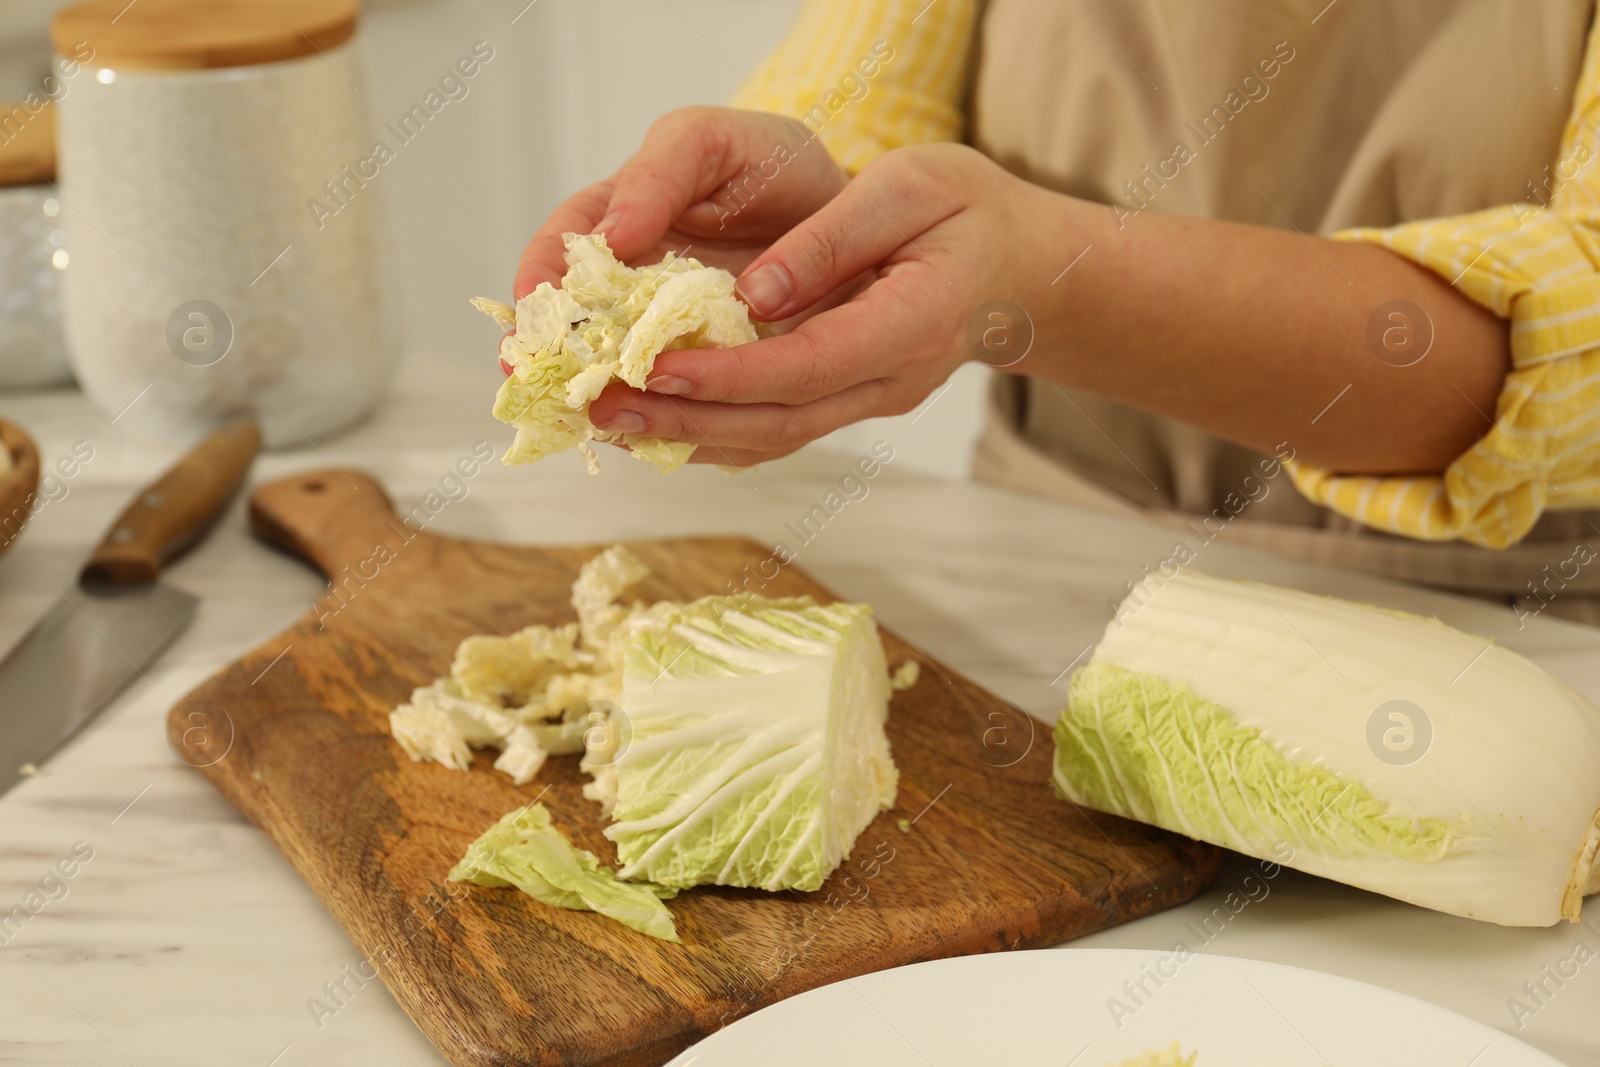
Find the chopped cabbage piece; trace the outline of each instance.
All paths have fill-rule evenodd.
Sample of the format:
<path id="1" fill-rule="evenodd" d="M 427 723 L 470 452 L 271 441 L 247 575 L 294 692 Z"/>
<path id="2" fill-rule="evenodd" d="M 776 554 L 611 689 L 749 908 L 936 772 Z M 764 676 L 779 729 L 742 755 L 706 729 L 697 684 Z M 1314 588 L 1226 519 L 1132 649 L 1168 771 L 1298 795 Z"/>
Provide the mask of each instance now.
<path id="1" fill-rule="evenodd" d="M 628 612 L 614 603 L 624 591 L 649 575 L 649 570 L 632 552 L 622 545 L 613 545 L 597 555 L 584 566 L 572 588 L 571 603 L 578 616 L 578 626 L 585 648 L 602 649 L 606 647 L 612 631 Z"/>
<path id="2" fill-rule="evenodd" d="M 534 703 L 561 673 L 579 669 L 581 662 L 577 648 L 578 628 L 573 624 L 555 628 L 538 625 L 530 626 L 507 637 L 496 635 L 474 635 L 462 640 L 452 663 L 451 676 L 466 699 L 493 706 L 522 708 Z M 560 704 L 553 710 L 540 700 L 533 714 L 544 718 L 560 713 Z"/>
<path id="3" fill-rule="evenodd" d="M 522 785 L 531 781 L 542 767 L 548 755 L 533 727 L 518 726 L 504 738 L 504 747 L 494 763 L 495 768 L 511 776 L 515 784 Z"/>
<path id="4" fill-rule="evenodd" d="M 530 725 L 522 728 L 530 733 L 539 747 L 549 754 L 578 754 L 584 752 L 586 735 L 594 726 L 594 720 L 603 715 L 596 711 L 579 718 L 570 719 L 558 723 Z"/>
<path id="5" fill-rule="evenodd" d="M 912 687 L 920 679 L 920 663 L 915 660 L 907 660 L 891 674 L 890 683 L 891 689 L 895 691 L 903 691 Z"/>
<path id="6" fill-rule="evenodd" d="M 553 826 L 547 809 L 535 802 L 506 815 L 479 837 L 449 874 L 449 880 L 494 888 L 513 886 L 543 902 L 564 909 L 594 911 L 652 937 L 679 943 L 672 914 L 661 901 L 676 895 L 676 890 L 641 882 L 623 882 L 592 853 L 575 847 Z"/>
<path id="7" fill-rule="evenodd" d="M 497 747 L 502 750 L 494 765 L 520 785 L 532 780 L 549 754 L 584 752 L 586 733 L 606 714 L 620 687 L 620 673 L 608 658 L 608 634 L 627 613 L 612 603 L 621 592 L 650 572 L 633 554 L 620 545 L 609 548 L 584 565 L 574 585 L 573 600 L 582 622 L 556 627 L 533 625 L 510 635 L 472 635 L 458 644 L 450 676 L 414 690 L 409 701 L 390 713 L 391 732 L 413 760 L 433 760 L 462 771 L 471 765 L 470 748 Z"/>
<path id="8" fill-rule="evenodd" d="M 473 305 L 513 332 L 502 338 L 498 355 L 511 371 L 498 391 L 493 410 L 495 417 L 517 428 L 516 438 L 502 460 L 509 465 L 525 464 L 574 447 L 581 450 L 591 473 L 599 468 L 590 440 L 615 440 L 627 446 L 634 456 L 666 472 L 681 466 L 692 455 L 695 445 L 632 434 L 611 434 L 595 428 L 588 418 L 588 407 L 610 381 L 619 380 L 642 389 L 660 351 L 693 347 L 727 348 L 757 340 L 758 334 L 735 290 L 731 273 L 670 253 L 658 264 L 636 269 L 617 262 L 601 235 L 565 234 L 567 270 L 559 289 L 546 281 L 517 302 L 515 309 L 486 298 L 474 298 Z"/>
<path id="9" fill-rule="evenodd" d="M 413 761 L 432 760 L 457 770 L 465 770 L 470 765 L 471 757 L 470 749 L 461 731 L 443 708 L 427 702 L 421 688 L 413 693 L 412 701 L 401 705 L 391 712 L 389 717 L 391 733 Z"/>
<path id="10" fill-rule="evenodd" d="M 475 297 L 470 300 L 471 304 L 478 310 L 489 316 L 501 327 L 509 330 L 514 328 L 516 324 L 516 315 L 515 308 L 502 302 L 482 297 Z"/>

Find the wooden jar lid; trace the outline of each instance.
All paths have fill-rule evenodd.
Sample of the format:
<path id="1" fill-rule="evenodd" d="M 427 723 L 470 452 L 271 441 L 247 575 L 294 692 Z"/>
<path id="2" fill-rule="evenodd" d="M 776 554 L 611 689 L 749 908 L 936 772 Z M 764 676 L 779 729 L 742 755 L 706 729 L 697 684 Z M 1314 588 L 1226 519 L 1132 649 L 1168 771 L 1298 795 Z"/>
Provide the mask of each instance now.
<path id="1" fill-rule="evenodd" d="M 84 42 L 94 51 L 88 62 L 96 67 L 139 69 L 207 69 L 245 66 L 300 58 L 344 44 L 354 33 L 359 13 L 359 0 L 135 0 L 88 0 L 60 10 L 52 20 L 52 39 L 57 54 L 77 57 Z"/>
<path id="2" fill-rule="evenodd" d="M 20 427 L 0 419 L 0 448 L 6 449 L 8 461 L 5 470 L 0 471 L 0 552 L 4 552 L 18 536 L 31 514 L 32 497 L 36 493 L 40 474 L 40 461 L 38 451 L 33 441 Z"/>
<path id="3" fill-rule="evenodd" d="M 0 139 L 0 187 L 38 184 L 54 180 L 56 168 L 56 127 L 54 106 L 47 101 L 41 104 L 35 97 L 31 102 L 0 103 L 0 119 L 10 137 Z"/>

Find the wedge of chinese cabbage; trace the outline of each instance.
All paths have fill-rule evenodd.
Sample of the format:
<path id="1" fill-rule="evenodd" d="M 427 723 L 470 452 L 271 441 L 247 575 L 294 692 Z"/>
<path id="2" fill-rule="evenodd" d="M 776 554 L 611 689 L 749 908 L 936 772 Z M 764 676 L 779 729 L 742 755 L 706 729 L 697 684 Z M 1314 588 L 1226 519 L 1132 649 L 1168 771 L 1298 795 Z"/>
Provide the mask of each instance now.
<path id="1" fill-rule="evenodd" d="M 715 596 L 685 605 L 660 605 L 626 625 L 617 753 L 611 764 L 616 791 L 606 836 L 616 842 L 621 876 L 679 887 L 703 884 L 813 890 L 840 864 L 872 817 L 893 804 L 898 779 L 884 731 L 890 687 L 883 649 L 868 605 L 819 605 L 807 599 L 765 600 Z"/>
<path id="2" fill-rule="evenodd" d="M 492 414 L 518 429 L 515 440 L 502 459 L 508 465 L 526 464 L 568 449 L 579 448 L 592 474 L 599 467 L 591 440 L 614 440 L 627 445 L 633 455 L 667 472 L 684 464 L 696 446 L 637 434 L 613 434 L 597 429 L 588 418 L 588 406 L 613 379 L 643 389 L 656 356 L 662 351 L 692 347 L 727 348 L 757 339 L 745 305 L 735 296 L 733 274 L 669 252 L 660 263 L 635 269 L 616 261 L 602 235 L 564 234 L 567 268 L 560 289 L 545 281 L 512 306 L 480 297 L 472 303 L 510 331 L 501 341 L 499 356 L 510 372 L 498 391 Z"/>
<path id="3" fill-rule="evenodd" d="M 1124 601 L 1089 661 L 1072 677 L 1068 704 L 1055 730 L 1054 782 L 1065 799 L 1437 910 L 1505 925 L 1542 926 L 1579 918 L 1583 895 L 1595 891 L 1600 840 L 1600 714 L 1580 695 L 1516 653 L 1431 619 L 1254 583 L 1233 582 L 1185 572 L 1174 579 L 1148 583 Z"/>

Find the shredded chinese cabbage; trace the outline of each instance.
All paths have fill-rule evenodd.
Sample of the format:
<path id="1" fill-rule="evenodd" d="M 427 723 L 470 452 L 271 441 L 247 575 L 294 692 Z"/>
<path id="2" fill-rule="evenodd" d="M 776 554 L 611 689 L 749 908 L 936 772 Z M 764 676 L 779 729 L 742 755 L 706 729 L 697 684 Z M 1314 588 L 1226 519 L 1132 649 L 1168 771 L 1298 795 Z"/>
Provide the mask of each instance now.
<path id="1" fill-rule="evenodd" d="M 512 306 L 481 297 L 472 303 L 510 331 L 501 341 L 499 357 L 512 370 L 498 391 L 492 414 L 517 429 L 516 438 L 502 460 L 509 465 L 525 464 L 576 447 L 583 452 L 591 473 L 599 467 L 590 440 L 616 440 L 628 446 L 632 454 L 666 472 L 681 466 L 692 455 L 695 445 L 632 434 L 611 434 L 594 427 L 588 416 L 588 405 L 614 380 L 643 389 L 656 356 L 662 351 L 692 347 L 729 348 L 758 339 L 745 305 L 735 296 L 733 274 L 672 253 L 655 265 L 633 269 L 615 260 L 602 235 L 565 234 L 567 271 L 559 289 L 545 281 Z"/>

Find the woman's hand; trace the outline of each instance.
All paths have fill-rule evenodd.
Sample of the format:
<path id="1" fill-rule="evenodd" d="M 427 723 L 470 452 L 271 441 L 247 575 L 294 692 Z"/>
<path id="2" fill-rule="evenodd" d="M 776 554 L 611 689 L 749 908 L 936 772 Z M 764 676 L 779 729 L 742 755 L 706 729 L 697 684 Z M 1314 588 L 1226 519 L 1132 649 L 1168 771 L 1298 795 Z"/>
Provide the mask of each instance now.
<path id="1" fill-rule="evenodd" d="M 1306 236 L 1291 230 L 1151 213 L 1138 216 L 1029 185 L 968 147 L 941 143 L 889 151 L 750 262 L 737 285 L 756 317 L 775 323 L 778 335 L 729 350 L 670 350 L 656 358 L 647 393 L 612 385 L 591 405 L 590 417 L 600 427 L 698 443 L 695 460 L 744 466 L 779 457 L 845 424 L 914 409 L 963 361 L 974 358 L 1180 420 L 1268 455 L 1290 447 L 1303 462 L 1346 473 L 1439 472 L 1487 432 L 1510 359 L 1508 326 L 1440 276 L 1374 244 Z M 1373 350 L 1368 335 L 1373 316 L 1397 299 L 1415 306 L 1434 334 L 1429 358 L 1400 367 Z M 1005 327 L 983 308 L 991 300 L 1012 304 L 1026 315 L 1025 335 L 997 352 L 988 340 Z"/>
<path id="2" fill-rule="evenodd" d="M 907 412 L 927 397 L 964 360 L 976 358 L 1183 421 L 1266 454 L 1290 444 L 1303 462 L 1348 473 L 1437 472 L 1486 433 L 1510 359 L 1507 325 L 1435 274 L 1379 246 L 1237 223 L 1117 210 L 1031 186 L 969 148 L 943 143 L 888 151 L 849 181 L 804 127 L 774 115 L 696 107 L 669 114 L 654 126 L 644 148 L 613 177 L 567 200 L 529 245 L 516 287 L 518 296 L 564 272 L 560 233 L 604 231 L 619 256 L 639 263 L 683 251 L 739 274 L 739 293 L 776 335 L 730 350 L 676 350 L 659 354 L 645 392 L 614 384 L 590 405 L 590 418 L 603 429 L 699 443 L 695 460 L 744 466 L 779 457 L 852 421 Z M 1429 358 L 1400 367 L 1369 347 L 1372 317 L 1397 299 L 1415 305 L 1434 335 Z M 968 337 L 975 316 L 991 300 L 1015 304 L 1029 316 L 1031 352 L 996 354 Z M 992 335 L 987 315 L 970 332 Z"/>
<path id="3" fill-rule="evenodd" d="M 612 177 L 585 188 L 561 204 L 527 244 L 513 286 L 517 300 L 546 281 L 558 287 L 565 271 L 563 233 L 603 233 L 614 254 L 626 263 L 655 263 L 669 251 L 738 273 L 778 238 L 831 200 L 846 185 L 847 177 L 823 147 L 799 122 L 770 114 L 715 107 L 689 107 L 667 113 L 652 125 L 641 148 Z"/>
<path id="4" fill-rule="evenodd" d="M 844 425 L 863 419 L 907 412 L 929 396 L 960 363 L 975 356 L 967 341 L 967 321 L 983 303 L 1000 298 L 1027 306 L 1050 274 L 1029 234 L 1039 232 L 1052 202 L 1065 202 L 1008 174 L 970 147 L 942 144 L 899 149 L 881 156 L 819 206 L 798 198 L 789 212 L 792 228 L 764 249 L 741 246 L 750 255 L 737 287 L 755 317 L 778 324 L 778 335 L 729 350 L 674 350 L 657 356 L 647 393 L 613 384 L 590 406 L 590 418 L 602 428 L 700 443 L 695 460 L 744 466 L 780 457 Z M 768 187 L 802 180 L 785 173 Z"/>

